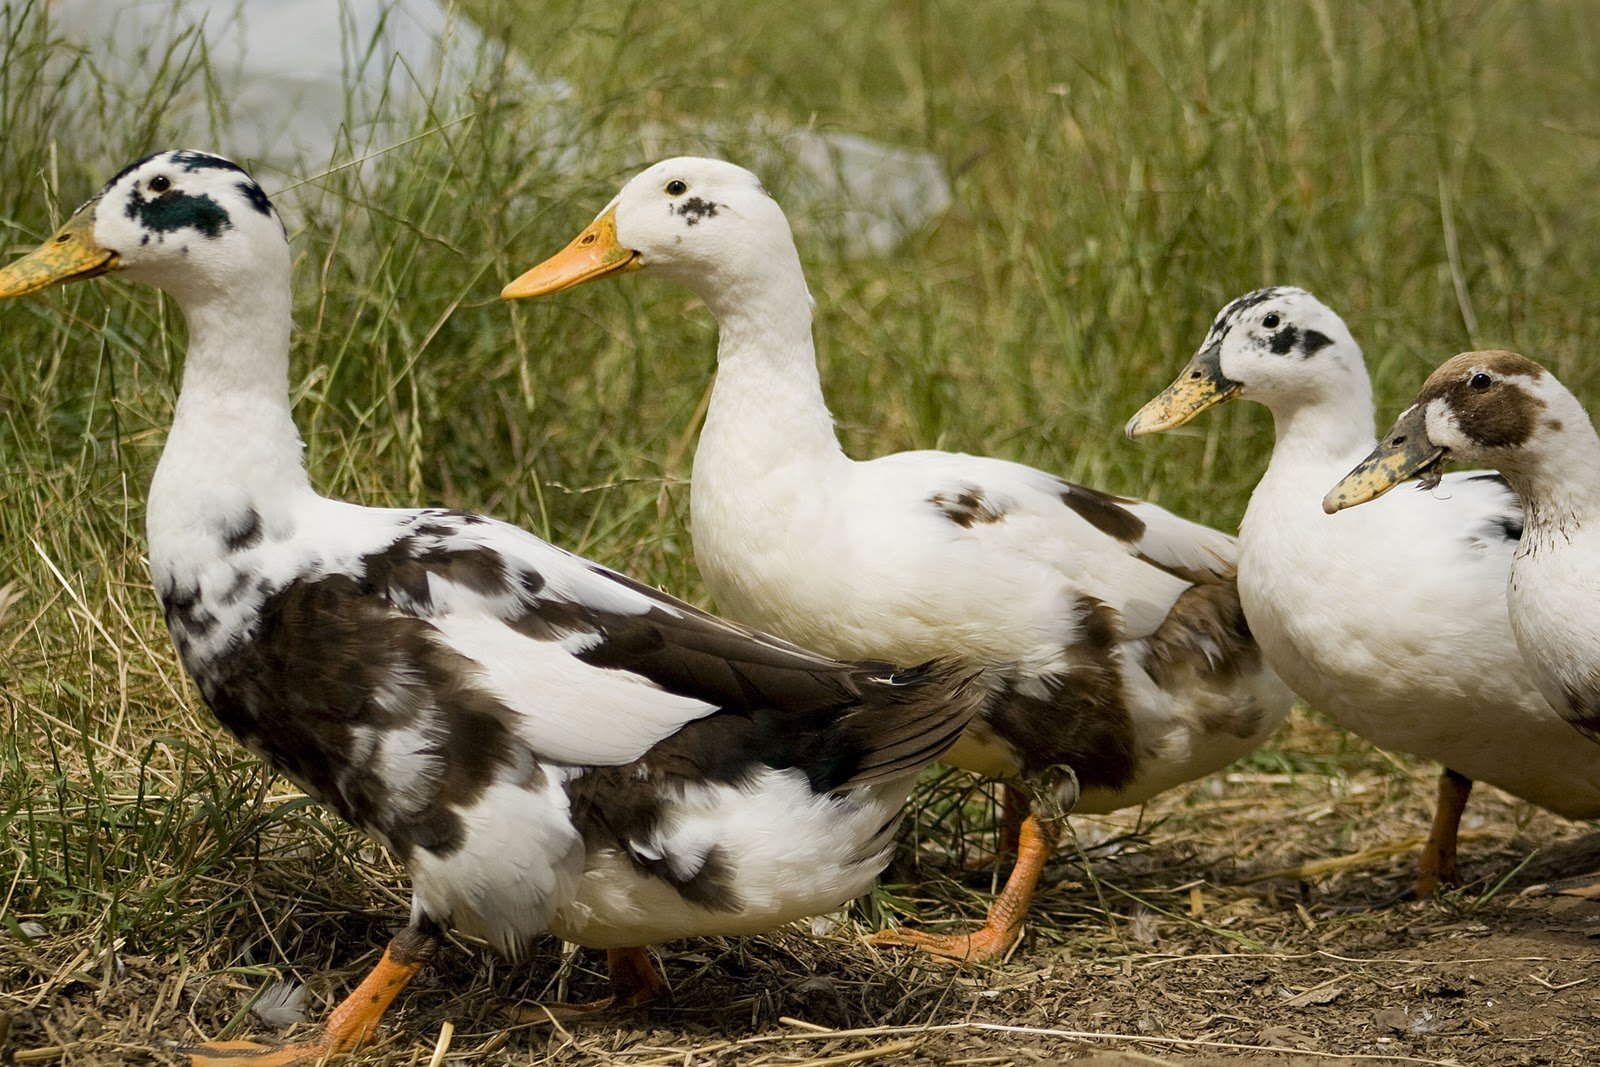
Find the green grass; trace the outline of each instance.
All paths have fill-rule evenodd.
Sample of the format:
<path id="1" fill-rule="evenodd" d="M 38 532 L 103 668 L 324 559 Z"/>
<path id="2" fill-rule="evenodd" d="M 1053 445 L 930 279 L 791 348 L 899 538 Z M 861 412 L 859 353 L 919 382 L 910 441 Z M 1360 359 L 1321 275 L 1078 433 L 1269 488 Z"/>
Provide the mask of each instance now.
<path id="1" fill-rule="evenodd" d="M 955 176 L 956 206 L 887 259 L 841 260 L 830 219 L 794 218 L 815 299 L 823 379 L 847 446 L 857 456 L 928 445 L 1008 456 L 1232 529 L 1271 445 L 1263 412 L 1234 404 L 1182 433 L 1135 446 L 1121 437 L 1123 421 L 1176 373 L 1223 302 L 1259 284 L 1303 284 L 1344 314 L 1366 349 L 1386 419 L 1445 356 L 1475 345 L 1508 345 L 1549 363 L 1582 398 L 1600 397 L 1595 266 L 1600 261 L 1598 4 L 1489 0 L 1341 3 L 868 0 L 852 5 L 750 5 L 736 1 L 473 3 L 462 6 L 542 72 L 573 84 L 572 170 L 541 134 L 542 107 L 486 73 L 472 93 L 437 97 L 408 142 L 362 168 L 261 178 L 270 190 L 305 178 L 313 190 L 293 235 L 297 324 L 292 380 L 314 480 L 324 491 L 376 504 L 442 502 L 497 514 L 667 589 L 703 601 L 685 527 L 692 421 L 711 380 L 715 328 L 684 292 L 646 281 L 586 287 L 555 299 L 505 306 L 498 286 L 567 242 L 629 175 L 712 121 L 739 124 L 754 115 L 934 150 Z M 98 944 L 195 954 L 261 927 L 263 916 L 216 886 L 241 884 L 260 852 L 334 840 L 327 895 L 379 901 L 337 858 L 366 846 L 276 786 L 217 729 L 178 669 L 141 562 L 143 499 L 173 405 L 183 350 L 181 319 L 151 291 L 102 281 L 0 306 L 0 586 L 0 797 L 0 911 Z M 179 143 L 228 150 L 228 101 L 217 95 L 195 40 L 154 49 L 138 85 L 105 85 L 95 59 L 62 46 L 38 1 L 0 9 L 0 217 L 8 250 L 28 248 L 125 161 Z M 211 95 L 205 123 L 180 126 L 175 99 Z M 1314 758 L 1265 755 L 1260 765 L 1323 768 Z M 781 199 L 790 176 L 764 174 Z"/>

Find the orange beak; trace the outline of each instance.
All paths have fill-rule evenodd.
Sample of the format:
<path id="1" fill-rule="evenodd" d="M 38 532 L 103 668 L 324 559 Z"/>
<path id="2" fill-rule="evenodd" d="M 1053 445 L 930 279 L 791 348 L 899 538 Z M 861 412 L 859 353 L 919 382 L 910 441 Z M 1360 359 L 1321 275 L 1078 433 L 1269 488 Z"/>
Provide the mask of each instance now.
<path id="1" fill-rule="evenodd" d="M 638 269 L 643 266 L 639 254 L 622 246 L 617 240 L 615 207 L 604 212 L 561 251 L 523 274 L 505 286 L 501 294 L 503 299 L 517 299 L 554 293 L 600 277 Z"/>

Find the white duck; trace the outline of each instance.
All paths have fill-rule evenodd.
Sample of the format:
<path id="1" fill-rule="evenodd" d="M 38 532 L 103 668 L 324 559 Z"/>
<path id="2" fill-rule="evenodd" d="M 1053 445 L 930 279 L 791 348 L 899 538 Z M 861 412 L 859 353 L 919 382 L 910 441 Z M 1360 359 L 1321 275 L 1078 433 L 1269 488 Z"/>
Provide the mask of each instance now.
<path id="1" fill-rule="evenodd" d="M 503 523 L 455 511 L 371 509 L 323 498 L 310 487 L 289 403 L 290 263 L 285 231 L 263 191 L 234 163 L 202 152 L 164 151 L 125 168 L 35 253 L 0 270 L 0 298 L 111 272 L 164 289 L 182 309 L 190 332 L 182 392 L 147 504 L 151 573 L 182 661 L 222 723 L 257 753 L 399 856 L 415 883 L 411 921 L 313 1042 L 276 1049 L 232 1041 L 194 1049 L 194 1063 L 261 1066 L 315 1061 L 360 1044 L 452 924 L 514 955 L 542 932 L 611 951 L 614 1002 L 641 1003 L 661 987 L 643 944 L 689 935 L 750 933 L 833 908 L 868 889 L 891 854 L 893 830 L 917 772 L 959 736 L 983 695 L 968 675 L 944 665 L 908 669 L 836 662 L 710 616 Z"/>
<path id="2" fill-rule="evenodd" d="M 1501 477 L 1483 472 L 1448 475 L 1439 492 L 1394 494 L 1373 505 L 1330 517 L 1322 509 L 1323 493 L 1374 448 L 1372 394 L 1361 351 L 1340 318 L 1303 289 L 1270 287 L 1241 296 L 1219 312 L 1198 352 L 1172 385 L 1133 416 L 1127 431 L 1135 436 L 1180 426 L 1203 410 L 1233 397 L 1255 400 L 1271 409 L 1278 438 L 1267 469 L 1251 498 L 1240 529 L 1239 587 L 1247 615 L 1270 664 L 1305 698 L 1341 725 L 1385 748 L 1407 752 L 1443 763 L 1438 806 L 1418 874 L 1417 897 L 1460 879 L 1456 848 L 1460 816 L 1474 780 L 1485 781 L 1570 818 L 1600 816 L 1600 747 L 1583 744 L 1540 693 L 1517 648 L 1506 606 L 1506 579 L 1523 530 L 1522 505 Z"/>
<path id="3" fill-rule="evenodd" d="M 658 163 L 634 178 L 567 249 L 504 288 L 508 299 L 551 292 L 615 272 L 639 269 L 685 284 L 703 300 L 719 322 L 718 366 L 708 414 L 694 459 L 690 514 L 697 563 L 721 611 L 815 648 L 906 663 L 947 655 L 984 670 L 991 700 L 946 761 L 984 775 L 1033 779 L 1088 813 L 1115 810 L 1216 770 L 1258 746 L 1285 717 L 1293 697 L 1262 663 L 1237 602 L 1233 539 L 1143 502 L 1104 495 L 1013 462 L 924 450 L 856 462 L 842 452 L 821 389 L 811 334 L 812 304 L 785 214 L 752 173 L 723 161 L 681 157 Z M 902 929 L 881 937 L 959 960 L 1001 958 L 1015 940 L 1058 828 L 1030 814 L 1021 824 L 1017 865 L 981 930 L 943 937 Z M 1026 797 L 1008 792 L 1012 817 L 1026 810 Z"/>

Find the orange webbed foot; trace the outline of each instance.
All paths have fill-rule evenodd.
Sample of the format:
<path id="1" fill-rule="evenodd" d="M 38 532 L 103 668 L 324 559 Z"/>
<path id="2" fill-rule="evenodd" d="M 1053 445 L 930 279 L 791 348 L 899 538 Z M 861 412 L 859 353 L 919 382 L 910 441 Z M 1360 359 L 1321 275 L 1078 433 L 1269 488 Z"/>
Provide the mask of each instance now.
<path id="1" fill-rule="evenodd" d="M 190 1067 L 292 1067 L 319 1062 L 332 1055 L 355 1050 L 372 1035 L 393 1000 L 435 953 L 443 933 L 431 927 L 409 926 L 393 938 L 379 963 L 330 1015 L 318 1040 L 279 1046 L 236 1040 L 207 1042 L 179 1048 L 190 1057 Z"/>
<path id="2" fill-rule="evenodd" d="M 968 963 L 1002 961 L 1021 937 L 1025 918 L 1044 868 L 1059 836 L 1059 829 L 1030 812 L 1021 821 L 1018 829 L 1017 860 L 1004 888 L 991 907 L 985 925 L 971 933 L 942 935 L 904 928 L 879 932 L 868 940 L 874 945 L 898 945 L 920 949 L 941 960 Z"/>

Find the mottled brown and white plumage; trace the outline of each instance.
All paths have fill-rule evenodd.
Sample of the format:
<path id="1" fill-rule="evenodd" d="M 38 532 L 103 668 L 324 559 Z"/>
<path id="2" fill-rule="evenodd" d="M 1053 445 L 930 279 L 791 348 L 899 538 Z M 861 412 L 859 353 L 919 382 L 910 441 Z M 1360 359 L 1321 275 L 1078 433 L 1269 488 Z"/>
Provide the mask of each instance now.
<path id="1" fill-rule="evenodd" d="M 1010 461 L 947 452 L 913 451 L 857 462 L 842 451 L 823 397 L 812 342 L 810 296 L 785 215 L 752 173 L 723 161 L 688 158 L 661 161 L 634 178 L 569 249 L 505 288 L 510 298 L 549 292 L 604 274 L 638 268 L 689 286 L 717 317 L 717 376 L 693 464 L 691 519 L 697 563 L 722 612 L 832 654 L 912 662 L 945 655 L 982 670 L 991 699 L 947 762 L 987 775 L 1032 778 L 1089 813 L 1114 810 L 1219 769 L 1260 744 L 1283 720 L 1292 696 L 1262 663 L 1237 599 L 1234 539 L 1143 502 L 1108 495 Z M 1002 956 L 1020 927 L 988 924 L 982 941 L 920 939 L 925 948 L 969 959 Z M 1014 914 L 1027 900 L 1014 878 L 1003 899 Z"/>
<path id="2" fill-rule="evenodd" d="M 323 498 L 310 487 L 288 397 L 290 290 L 286 233 L 262 190 L 231 161 L 182 150 L 149 156 L 119 174 L 39 251 L 0 272 L 0 297 L 111 271 L 163 288 L 180 305 L 190 330 L 182 393 L 148 500 L 150 572 L 183 663 L 223 725 L 275 767 L 397 854 L 414 880 L 411 926 L 317 1042 L 285 1053 L 212 1047 L 195 1062 L 283 1063 L 320 1057 L 358 1043 L 398 989 L 452 924 L 513 955 L 546 929 L 579 944 L 620 949 L 687 935 L 750 933 L 833 908 L 868 889 L 891 854 L 893 831 L 917 772 L 956 739 L 981 699 L 969 676 L 951 667 L 839 662 L 717 618 L 495 520 L 442 509 L 373 509 Z"/>

